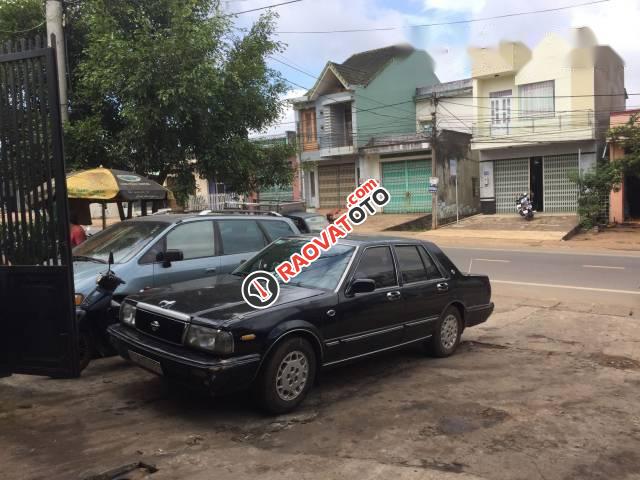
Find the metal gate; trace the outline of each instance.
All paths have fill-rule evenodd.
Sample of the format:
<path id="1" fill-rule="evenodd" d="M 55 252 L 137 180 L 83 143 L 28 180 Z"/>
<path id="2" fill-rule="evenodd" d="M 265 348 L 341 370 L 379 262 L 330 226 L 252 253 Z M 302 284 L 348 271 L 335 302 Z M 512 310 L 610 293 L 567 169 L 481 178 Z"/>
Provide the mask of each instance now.
<path id="1" fill-rule="evenodd" d="M 564 154 L 566 155 L 547 156 L 543 157 L 543 168 L 544 202 L 545 211 L 553 213 L 568 212 L 576 212 L 579 189 L 576 183 L 572 182 L 569 178 L 569 174 L 573 172 L 577 172 L 579 167 L 579 160 L 577 154 Z"/>
<path id="2" fill-rule="evenodd" d="M 344 208 L 346 203 L 346 198 L 355 188 L 355 168 L 354 164 L 343 164 L 345 165 L 321 166 L 318 169 L 319 194 L 320 208 Z"/>
<path id="3" fill-rule="evenodd" d="M 432 195 L 428 192 L 429 178 L 431 174 L 430 160 L 419 159 L 413 160 L 388 162 L 382 163 L 382 184 L 390 193 L 390 201 L 384 208 L 384 213 L 427 213 L 432 211 Z"/>
<path id="4" fill-rule="evenodd" d="M 494 161 L 494 174 L 496 205 L 496 213 L 514 213 L 517 196 L 530 190 L 529 173 L 529 157 L 522 159 L 500 160 Z M 546 206 L 546 197 L 545 199 L 545 208 Z"/>
<path id="5" fill-rule="evenodd" d="M 14 47 L 0 48 L 0 309 L 0 374 L 25 373 L 55 376 L 78 376 L 77 335 L 74 316 L 72 262 L 69 235 L 69 221 L 63 153 L 55 49 L 44 47 L 40 39 L 28 44 L 24 41 Z"/>

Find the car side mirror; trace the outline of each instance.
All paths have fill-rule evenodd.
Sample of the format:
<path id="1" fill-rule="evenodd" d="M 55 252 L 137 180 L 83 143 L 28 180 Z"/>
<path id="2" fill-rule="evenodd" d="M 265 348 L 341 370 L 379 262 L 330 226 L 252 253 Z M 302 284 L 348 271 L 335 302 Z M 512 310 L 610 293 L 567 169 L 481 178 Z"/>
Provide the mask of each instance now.
<path id="1" fill-rule="evenodd" d="M 170 249 L 163 252 L 158 252 L 156 259 L 158 262 L 162 262 L 162 266 L 165 268 L 169 268 L 171 266 L 172 262 L 181 261 L 184 259 L 184 255 L 182 251 L 177 249 Z"/>
<path id="2" fill-rule="evenodd" d="M 349 294 L 368 293 L 373 292 L 376 288 L 374 280 L 370 279 L 356 279 L 351 282 L 348 291 Z"/>

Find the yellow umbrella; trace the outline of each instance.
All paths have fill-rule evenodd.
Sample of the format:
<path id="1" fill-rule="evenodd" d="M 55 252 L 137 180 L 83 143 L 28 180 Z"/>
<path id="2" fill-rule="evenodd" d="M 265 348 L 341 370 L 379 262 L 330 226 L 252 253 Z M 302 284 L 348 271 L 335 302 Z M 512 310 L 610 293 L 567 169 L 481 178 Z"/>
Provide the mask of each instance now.
<path id="1" fill-rule="evenodd" d="M 150 200 L 173 200 L 174 196 L 171 191 L 152 180 L 132 172 L 100 167 L 72 173 L 67 176 L 67 191 L 69 200 L 83 200 L 89 203 L 103 203 L 103 228 L 106 227 L 105 204 L 111 202 L 118 203 L 121 216 L 124 215 L 120 202 L 127 202 L 140 201 L 144 202 Z"/>
<path id="2" fill-rule="evenodd" d="M 166 200 L 174 198 L 170 191 L 156 182 L 133 172 L 98 167 L 98 168 L 71 173 L 67 178 L 67 190 L 69 199 L 82 199 L 94 202 L 108 202 L 150 200 Z"/>

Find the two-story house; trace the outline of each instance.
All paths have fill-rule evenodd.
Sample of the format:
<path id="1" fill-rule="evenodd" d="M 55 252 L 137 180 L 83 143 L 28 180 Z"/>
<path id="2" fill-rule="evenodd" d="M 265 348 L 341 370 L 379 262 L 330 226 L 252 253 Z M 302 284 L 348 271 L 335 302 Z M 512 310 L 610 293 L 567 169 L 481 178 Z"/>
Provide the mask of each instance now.
<path id="1" fill-rule="evenodd" d="M 406 45 L 394 45 L 389 47 L 354 54 L 342 63 L 328 62 L 315 84 L 305 95 L 292 101 L 295 110 L 304 181 L 305 199 L 309 207 L 330 210 L 344 208 L 346 197 L 360 181 L 369 178 L 383 179 L 385 168 L 395 175 L 393 168 L 384 166 L 392 162 L 402 166 L 403 174 L 424 177 L 426 189 L 428 161 L 422 157 L 419 162 L 408 165 L 402 155 L 385 158 L 363 152 L 364 146 L 375 144 L 375 139 L 386 135 L 415 134 L 416 122 L 414 98 L 417 87 L 438 83 L 432 58 L 425 52 Z"/>
<path id="2" fill-rule="evenodd" d="M 582 172 L 593 167 L 602 154 L 611 111 L 624 110 L 626 97 L 624 86 L 624 62 L 611 47 L 598 45 L 590 29 L 576 29 L 573 44 L 554 34 L 548 34 L 532 51 L 520 42 L 503 42 L 496 48 L 471 48 L 473 87 L 473 130 L 472 149 L 479 152 L 481 208 L 484 213 L 512 213 L 518 193 L 530 192 L 536 210 L 548 212 L 576 212 L 578 189 L 570 179 L 570 172 Z"/>

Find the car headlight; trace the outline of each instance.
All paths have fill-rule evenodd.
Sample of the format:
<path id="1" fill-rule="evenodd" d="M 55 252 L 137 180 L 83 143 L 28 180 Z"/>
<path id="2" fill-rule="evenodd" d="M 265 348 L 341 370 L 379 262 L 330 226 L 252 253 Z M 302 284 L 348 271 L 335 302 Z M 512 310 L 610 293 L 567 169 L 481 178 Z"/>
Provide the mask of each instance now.
<path id="1" fill-rule="evenodd" d="M 128 326 L 135 327 L 136 306 L 128 302 L 124 302 L 121 306 L 120 313 L 120 318 L 121 322 Z"/>
<path id="2" fill-rule="evenodd" d="M 206 327 L 195 325 L 190 325 L 185 340 L 185 345 L 202 350 L 219 354 L 229 354 L 233 353 L 234 347 L 233 337 L 231 333 Z"/>

